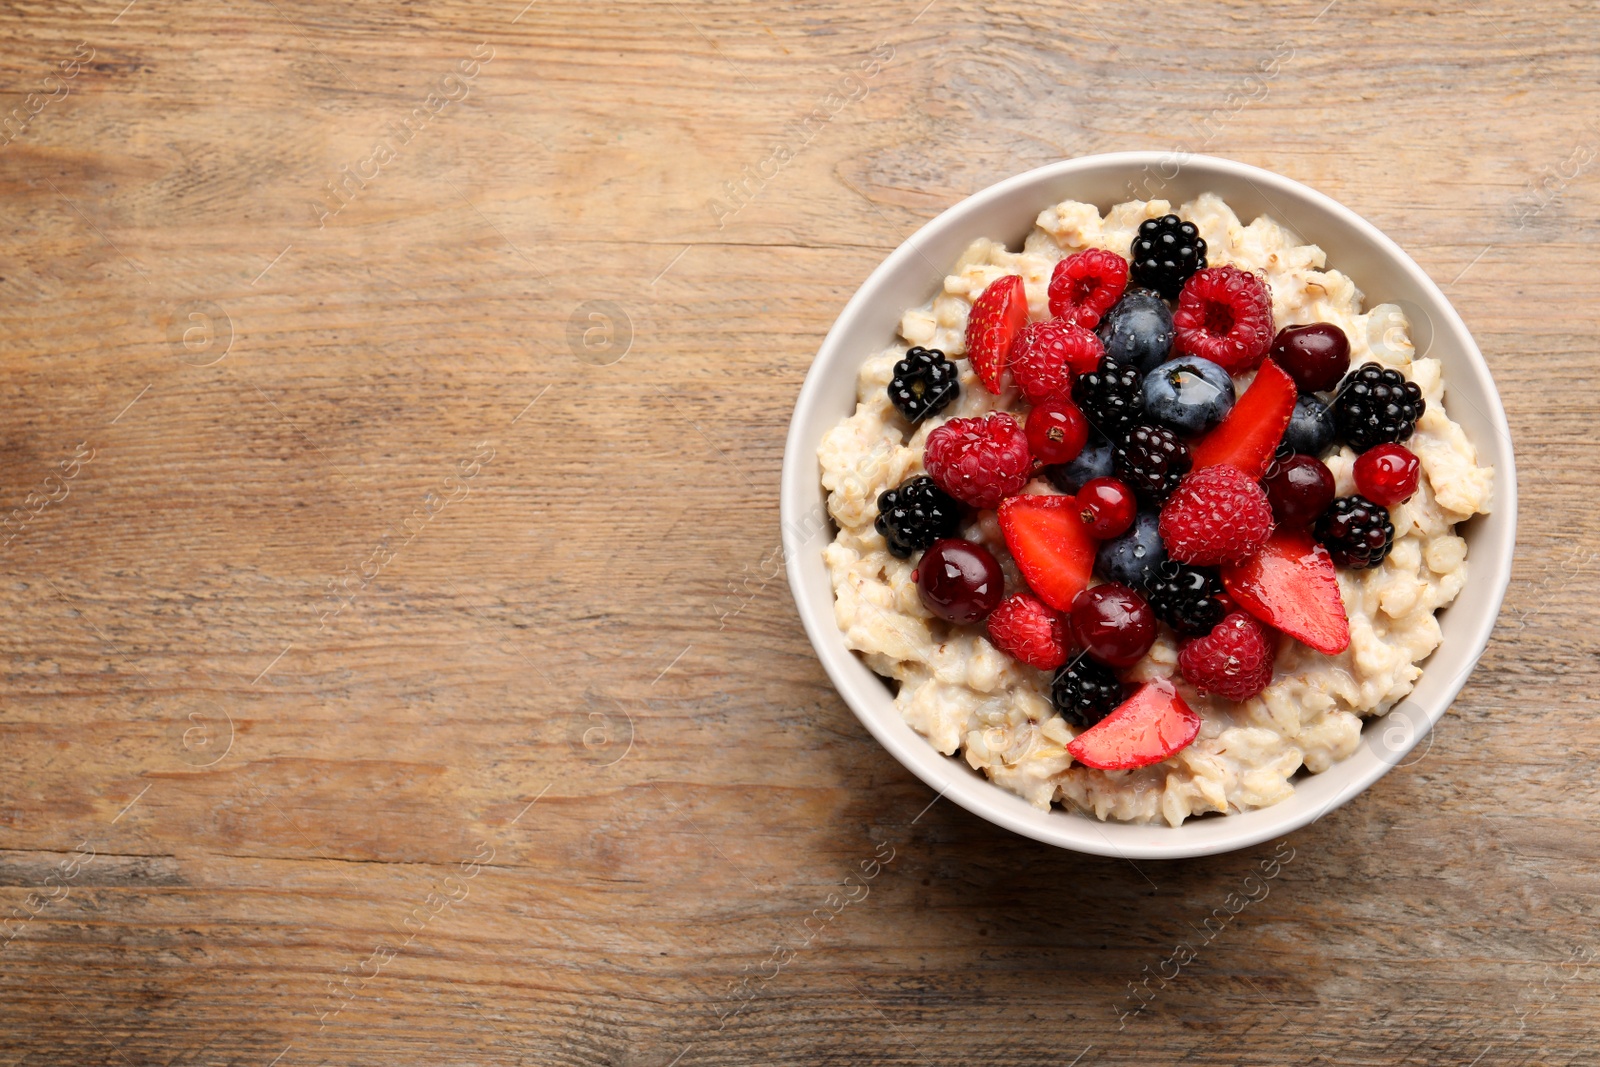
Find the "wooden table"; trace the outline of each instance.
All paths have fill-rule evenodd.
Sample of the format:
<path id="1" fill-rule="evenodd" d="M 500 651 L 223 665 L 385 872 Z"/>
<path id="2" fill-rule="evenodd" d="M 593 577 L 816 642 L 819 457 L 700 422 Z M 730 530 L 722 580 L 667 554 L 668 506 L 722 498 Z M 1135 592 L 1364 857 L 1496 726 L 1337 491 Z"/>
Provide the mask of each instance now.
<path id="1" fill-rule="evenodd" d="M 1600 998 L 1594 924 L 1596 691 L 1595 306 L 1600 305 L 1599 20 L 1593 5 L 1274 0 L 1209 4 L 973 2 L 313 4 L 298 0 L 96 0 L 76 6 L 4 5 L 0 287 L 3 670 L 0 765 L 0 1066 L 84 1065 L 1310 1064 L 1592 1064 Z M 1272 846 L 1194 862 L 1134 864 L 1073 855 L 1006 834 L 935 798 L 876 745 L 828 686 L 780 576 L 776 493 L 788 410 L 820 337 L 861 278 L 916 226 L 973 189 L 1065 155 L 1135 147 L 1215 152 L 1273 168 L 1333 194 L 1396 237 L 1449 292 L 1482 345 L 1505 396 L 1524 474 L 1520 561 L 1495 641 L 1429 749 L 1337 814 Z M 1276 855 L 1266 893 L 1217 930 L 1205 920 Z"/>

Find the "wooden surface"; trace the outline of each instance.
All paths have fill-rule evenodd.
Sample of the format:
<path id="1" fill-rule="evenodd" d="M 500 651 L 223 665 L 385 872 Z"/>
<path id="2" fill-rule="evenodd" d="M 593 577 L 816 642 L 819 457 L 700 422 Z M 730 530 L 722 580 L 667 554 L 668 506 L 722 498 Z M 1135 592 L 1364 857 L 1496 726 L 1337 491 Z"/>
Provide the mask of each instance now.
<path id="1" fill-rule="evenodd" d="M 1595 831 L 1596 313 L 1600 300 L 1600 17 L 1592 5 L 1277 0 L 1215 4 L 971 2 L 349 3 L 118 1 L 5 5 L 0 18 L 0 115 L 19 107 L 0 155 L 0 489 L 10 514 L 0 561 L 0 1065 L 143 1065 L 1354 1064 L 1592 1064 L 1600 1015 Z M 854 287 L 913 228 L 973 189 L 1062 156 L 1125 148 L 1207 150 L 1276 169 L 1336 196 L 1393 235 L 1451 293 L 1502 387 L 1523 472 L 1519 563 L 1495 640 L 1430 748 L 1337 814 L 1268 847 L 1181 865 L 1072 856 L 996 830 L 935 797 L 877 746 L 833 692 L 808 647 L 780 573 L 776 496 L 786 418 L 813 351 Z"/>

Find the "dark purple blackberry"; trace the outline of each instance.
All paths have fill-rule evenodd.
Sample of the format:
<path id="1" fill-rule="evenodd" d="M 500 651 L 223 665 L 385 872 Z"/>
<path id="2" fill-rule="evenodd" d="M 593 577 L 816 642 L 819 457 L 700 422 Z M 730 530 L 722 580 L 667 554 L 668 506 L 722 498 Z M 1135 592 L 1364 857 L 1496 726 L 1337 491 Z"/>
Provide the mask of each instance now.
<path id="1" fill-rule="evenodd" d="M 1426 404 L 1417 385 L 1408 381 L 1397 371 L 1385 368 L 1375 362 L 1368 362 L 1349 374 L 1340 384 L 1331 406 L 1338 435 L 1357 452 L 1363 452 L 1379 444 L 1403 442 L 1412 435 L 1416 422 L 1424 412 Z"/>
<path id="2" fill-rule="evenodd" d="M 1360 495 L 1352 495 L 1335 499 L 1316 521 L 1314 528 L 1315 537 L 1328 549 L 1336 565 L 1354 569 L 1366 569 L 1378 566 L 1390 554 L 1395 533 L 1388 509 Z"/>
<path id="3" fill-rule="evenodd" d="M 922 419 L 940 412 L 960 395 L 959 374 L 942 351 L 918 346 L 910 349 L 894 368 L 894 375 L 888 386 L 888 395 L 893 405 L 907 421 L 915 424 Z"/>
<path id="4" fill-rule="evenodd" d="M 1095 370 L 1079 376 L 1073 383 L 1072 398 L 1090 424 L 1100 435 L 1114 443 L 1119 442 L 1138 421 L 1142 408 L 1142 375 L 1137 367 L 1130 364 L 1120 364 L 1108 357 L 1103 359 Z"/>
<path id="5" fill-rule="evenodd" d="M 911 554 L 925 549 L 941 538 L 953 537 L 958 533 L 963 514 L 962 506 L 937 486 L 929 476 L 918 476 L 880 494 L 875 528 L 885 539 L 892 554 L 899 558 L 908 558 Z"/>
<path id="6" fill-rule="evenodd" d="M 1206 245 L 1194 224 L 1171 214 L 1158 219 L 1146 219 L 1140 226 L 1130 248 L 1130 276 L 1133 284 L 1155 290 L 1168 300 L 1176 300 L 1185 281 L 1197 271 L 1207 266 Z"/>
<path id="7" fill-rule="evenodd" d="M 1122 686 L 1112 669 L 1084 654 L 1080 654 L 1057 672 L 1052 685 L 1052 700 L 1057 710 L 1068 724 L 1081 728 L 1093 726 L 1102 720 L 1122 702 Z"/>
<path id="8" fill-rule="evenodd" d="M 1146 598 L 1155 614 L 1178 634 L 1184 636 L 1202 636 L 1209 633 L 1227 615 L 1227 608 L 1221 598 L 1224 591 L 1218 572 L 1213 568 L 1194 566 L 1169 559 L 1157 565 L 1144 585 Z"/>
<path id="9" fill-rule="evenodd" d="M 1139 497 L 1147 506 L 1160 507 L 1193 466 L 1189 447 L 1169 428 L 1143 424 L 1134 426 L 1125 440 L 1116 446 L 1113 458 L 1115 472 Z"/>

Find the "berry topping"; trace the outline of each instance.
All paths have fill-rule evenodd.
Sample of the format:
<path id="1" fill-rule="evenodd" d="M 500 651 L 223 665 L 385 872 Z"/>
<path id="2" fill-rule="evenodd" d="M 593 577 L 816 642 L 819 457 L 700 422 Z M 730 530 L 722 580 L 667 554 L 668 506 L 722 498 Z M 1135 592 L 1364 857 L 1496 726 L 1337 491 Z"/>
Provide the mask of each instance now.
<path id="1" fill-rule="evenodd" d="M 1402 445 L 1390 443 L 1377 446 L 1361 454 L 1353 465 L 1354 480 L 1360 493 L 1378 504 L 1390 506 L 1403 502 L 1413 495 L 1418 487 L 1420 475 L 1420 463 L 1416 455 Z"/>
<path id="2" fill-rule="evenodd" d="M 1408 381 L 1397 371 L 1370 361 L 1351 373 L 1340 386 L 1332 404 L 1338 434 L 1358 452 L 1364 452 L 1378 444 L 1403 442 L 1412 435 L 1416 422 L 1424 412 L 1426 403 L 1417 384 Z"/>
<path id="3" fill-rule="evenodd" d="M 1034 403 L 1053 396 L 1065 394 L 1069 390 L 1073 375 L 1096 369 L 1103 354 L 1102 344 L 1095 335 L 1082 327 L 1059 321 L 1028 323 L 1018 334 L 1010 355 L 1012 371 L 1019 390 L 1025 398 Z"/>
<path id="4" fill-rule="evenodd" d="M 1126 439 L 1114 450 L 1114 468 L 1117 475 L 1137 493 L 1142 501 L 1153 506 L 1161 506 L 1191 468 L 1192 462 L 1189 448 L 1169 428 L 1138 424 L 1131 430 Z"/>
<path id="5" fill-rule="evenodd" d="M 1073 385 L 1072 394 L 1074 400 L 1092 427 L 1108 440 L 1116 442 L 1139 420 L 1142 402 L 1142 376 L 1136 367 L 1118 363 L 1106 357 L 1095 370 L 1079 376 Z"/>
<path id="6" fill-rule="evenodd" d="M 1065 663 L 1068 653 L 1065 620 L 1030 593 L 1020 592 L 1007 598 L 988 616 L 987 625 L 990 642 L 1002 651 L 1024 663 L 1040 669 L 1053 670 Z"/>
<path id="7" fill-rule="evenodd" d="M 1335 437 L 1335 427 L 1332 412 L 1324 402 L 1314 395 L 1304 393 L 1296 401 L 1288 424 L 1279 447 L 1279 454 L 1299 453 L 1319 457 L 1323 456 L 1333 445 Z"/>
<path id="8" fill-rule="evenodd" d="M 1030 495 L 1011 497 L 1002 503 L 998 512 L 999 523 L 1006 543 L 1025 581 L 1041 600 L 1058 611 L 1069 611 L 1076 597 L 1088 584 L 1094 563 L 1096 544 L 1079 517 L 1075 497 L 1065 496 Z"/>
<path id="9" fill-rule="evenodd" d="M 1028 311 L 1023 279 L 1017 275 L 1006 275 L 991 283 L 973 304 L 970 310 L 966 330 L 967 358 L 989 392 L 999 394 L 1010 351 L 1017 335 L 1028 321 Z"/>
<path id="10" fill-rule="evenodd" d="M 1392 550 L 1395 530 L 1387 509 L 1360 494 L 1335 499 L 1316 521 L 1314 530 L 1316 538 L 1330 553 L 1334 563 L 1352 569 L 1367 569 L 1379 566 Z"/>
<path id="11" fill-rule="evenodd" d="M 916 476 L 880 494 L 878 500 L 878 515 L 874 527 L 885 539 L 892 555 L 904 559 L 940 539 L 956 536 L 964 513 L 961 505 L 938 487 L 930 477 Z"/>
<path id="12" fill-rule="evenodd" d="M 1033 466 L 1025 432 L 1012 416 L 997 411 L 979 418 L 954 418 L 930 432 L 925 444 L 924 465 L 936 484 L 954 498 L 977 508 L 994 508 L 1006 497 L 1019 491 L 1026 483 Z"/>
<path id="13" fill-rule="evenodd" d="M 1096 438 L 1091 433 L 1091 438 L 1077 458 L 1066 464 L 1046 467 L 1043 473 L 1055 487 L 1065 493 L 1075 493 L 1094 478 L 1111 477 L 1113 470 L 1112 446 L 1103 439 Z"/>
<path id="14" fill-rule="evenodd" d="M 912 347 L 894 367 L 894 374 L 888 386 L 888 395 L 893 405 L 907 421 L 914 424 L 931 415 L 936 415 L 960 395 L 959 377 L 955 366 L 946 359 L 942 350 Z"/>
<path id="15" fill-rule="evenodd" d="M 1231 374 L 1255 368 L 1266 355 L 1273 338 L 1271 297 L 1265 283 L 1256 275 L 1226 265 L 1199 271 L 1184 284 L 1173 319 L 1176 331 L 1176 348 L 1183 353 L 1200 356 L 1220 365 Z"/>
<path id="16" fill-rule="evenodd" d="M 1278 530 L 1255 556 L 1243 563 L 1222 569 L 1224 587 L 1245 612 L 1322 653 L 1332 655 L 1343 651 L 1350 643 L 1348 620 L 1340 592 L 1336 570 L 1329 552 L 1303 531 Z"/>
<path id="17" fill-rule="evenodd" d="M 984 546 L 969 541 L 951 538 L 934 542 L 923 555 L 914 573 L 923 606 L 934 615 L 956 624 L 971 624 L 982 620 L 999 605 L 1004 594 L 1004 575 L 997 560 Z"/>
<path id="18" fill-rule="evenodd" d="M 1342 329 L 1332 323 L 1320 322 L 1307 325 L 1289 325 L 1278 332 L 1270 348 L 1270 354 L 1295 380 L 1300 390 L 1307 393 L 1333 389 L 1349 370 L 1350 348 L 1348 339 Z"/>
<path id="19" fill-rule="evenodd" d="M 1080 454 L 1089 436 L 1088 424 L 1075 404 L 1064 395 L 1039 401 L 1027 414 L 1026 435 L 1033 456 L 1043 464 L 1067 464 Z"/>
<path id="20" fill-rule="evenodd" d="M 1235 402 L 1235 391 L 1230 374 L 1216 364 L 1196 356 L 1183 356 L 1157 366 L 1146 374 L 1142 384 L 1142 398 L 1145 415 L 1152 421 L 1170 428 L 1182 435 L 1194 437 L 1211 430 L 1228 414 Z"/>
<path id="21" fill-rule="evenodd" d="M 1274 652 L 1270 635 L 1259 622 L 1244 612 L 1234 612 L 1226 616 L 1209 634 L 1186 642 L 1178 657 L 1179 668 L 1185 680 L 1203 693 L 1211 693 L 1239 703 L 1257 696 L 1272 681 Z"/>
<path id="22" fill-rule="evenodd" d="M 1273 528 L 1273 514 L 1266 494 L 1255 479 L 1228 465 L 1217 465 L 1188 474 L 1172 495 L 1160 513 L 1160 534 L 1172 559 L 1199 565 L 1237 564 L 1255 552 L 1266 540 Z"/>
<path id="23" fill-rule="evenodd" d="M 1061 669 L 1054 678 L 1051 696 L 1056 709 L 1067 723 L 1080 728 L 1087 728 L 1101 721 L 1122 703 L 1123 687 L 1111 669 L 1086 655 L 1079 655 Z"/>
<path id="24" fill-rule="evenodd" d="M 1206 267 L 1206 242 L 1199 236 L 1195 224 L 1171 214 L 1157 219 L 1146 219 L 1140 226 L 1130 248 L 1131 265 L 1130 274 L 1135 284 L 1154 290 L 1167 299 L 1175 299 L 1186 281 L 1197 271 Z"/>
<path id="25" fill-rule="evenodd" d="M 1072 639 L 1091 656 L 1112 667 L 1129 667 L 1138 662 L 1151 648 L 1156 636 L 1156 619 L 1145 599 L 1129 587 L 1114 583 L 1095 586 L 1084 590 L 1076 598 L 1070 610 L 1069 625 Z"/>
<path id="26" fill-rule="evenodd" d="M 1079 763 L 1104 770 L 1136 769 L 1163 761 L 1189 745 L 1199 734 L 1202 719 L 1187 706 L 1170 681 L 1158 679 L 1146 683 L 1102 721 L 1077 736 L 1066 748 Z"/>
<path id="27" fill-rule="evenodd" d="M 1208 633 L 1229 611 L 1218 572 L 1211 568 L 1193 566 L 1168 559 L 1154 568 L 1143 587 L 1148 602 L 1158 618 L 1182 636 L 1195 636 Z"/>
<path id="28" fill-rule="evenodd" d="M 1198 469 L 1224 464 L 1235 467 L 1255 479 L 1263 475 L 1289 424 L 1296 402 L 1297 391 L 1292 378 L 1274 363 L 1269 361 L 1262 365 L 1255 378 L 1222 422 L 1194 447 L 1194 465 Z"/>
<path id="29" fill-rule="evenodd" d="M 1130 528 L 1136 516 L 1137 508 L 1135 496 L 1125 484 L 1113 478 L 1106 477 L 1093 479 L 1085 484 L 1076 495 L 1081 517 L 1092 536 L 1100 540 L 1107 540 L 1120 536 Z"/>
<path id="30" fill-rule="evenodd" d="M 1274 460 L 1262 482 L 1276 520 L 1282 527 L 1303 528 L 1311 524 L 1332 502 L 1336 493 L 1334 477 L 1325 464 L 1313 456 L 1302 454 L 1291 454 Z"/>
<path id="31" fill-rule="evenodd" d="M 1145 374 L 1168 358 L 1175 336 L 1171 311 L 1159 294 L 1147 289 L 1130 289 L 1101 320 L 1096 332 L 1107 355 L 1119 363 L 1133 365 Z"/>
<path id="32" fill-rule="evenodd" d="M 1158 532 L 1159 522 L 1158 513 L 1154 511 L 1142 511 L 1137 515 L 1133 524 L 1126 533 L 1101 545 L 1097 551 L 1094 569 L 1097 574 L 1109 581 L 1135 588 L 1145 588 L 1155 568 L 1168 558 Z"/>
<path id="33" fill-rule="evenodd" d="M 1056 264 L 1048 288 L 1049 309 L 1052 315 L 1061 320 L 1092 329 L 1100 322 L 1102 315 L 1115 305 L 1126 287 L 1128 276 L 1128 263 L 1120 256 L 1107 250 L 1089 249 L 1068 256 Z"/>

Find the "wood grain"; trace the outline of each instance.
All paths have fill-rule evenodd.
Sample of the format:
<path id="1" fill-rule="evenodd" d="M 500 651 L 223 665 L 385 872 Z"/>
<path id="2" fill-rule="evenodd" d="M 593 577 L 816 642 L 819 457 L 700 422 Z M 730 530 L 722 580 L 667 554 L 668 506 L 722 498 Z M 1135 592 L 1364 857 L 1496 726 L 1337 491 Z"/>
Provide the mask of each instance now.
<path id="1" fill-rule="evenodd" d="M 1592 1062 L 1600 999 L 1593 921 L 1597 552 L 1594 307 L 1600 306 L 1599 19 L 1591 4 L 1255 3 L 838 2 L 308 4 L 299 0 L 2 5 L 0 115 L 39 108 L 0 151 L 0 502 L 20 511 L 0 560 L 0 1064 L 17 1065 L 613 1064 L 1563 1064 Z M 1274 168 L 1336 196 L 1392 234 L 1448 291 L 1485 350 L 1505 398 L 1524 478 L 1518 567 L 1494 643 L 1425 755 L 1315 826 L 1247 853 L 1163 866 L 1073 856 L 1004 834 L 934 797 L 878 748 L 826 683 L 779 574 L 776 491 L 789 406 L 823 333 L 862 277 L 923 220 L 990 181 L 1066 155 L 1134 147 L 1203 150 Z M 1264 862 L 1288 854 L 1262 896 L 1220 928 L 1205 922 Z M 376 172 L 362 161 L 417 108 L 426 120 Z M 877 866 L 864 898 L 837 904 L 845 875 Z M 445 78 L 492 49 L 466 82 Z M 1171 978 L 1176 945 L 1199 946 Z"/>

